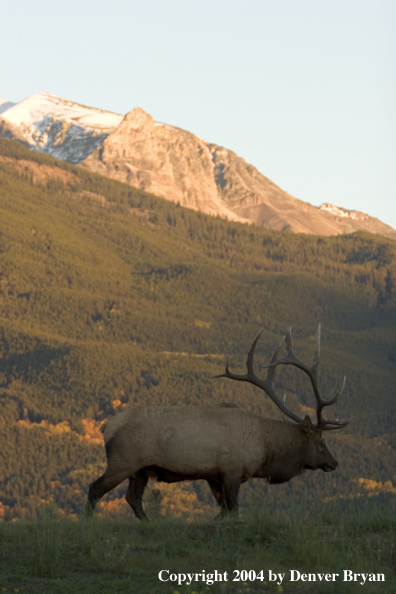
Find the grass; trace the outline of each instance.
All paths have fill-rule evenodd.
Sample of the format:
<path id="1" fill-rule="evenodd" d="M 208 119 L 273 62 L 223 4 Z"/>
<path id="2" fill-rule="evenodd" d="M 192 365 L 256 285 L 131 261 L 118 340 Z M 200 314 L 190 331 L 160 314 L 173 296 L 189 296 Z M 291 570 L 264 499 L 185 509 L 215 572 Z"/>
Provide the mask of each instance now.
<path id="1" fill-rule="evenodd" d="M 100 594 L 104 593 L 153 594 L 200 594 L 205 592 L 245 594 L 257 592 L 312 593 L 352 593 L 356 592 L 390 594 L 396 593 L 395 499 L 371 499 L 331 502 L 308 512 L 302 509 L 282 510 L 275 516 L 254 508 L 239 519 L 234 518 L 218 521 L 192 522 L 166 517 L 143 525 L 130 517 L 120 522 L 96 517 L 74 521 L 61 517 L 55 508 L 44 507 L 39 522 L 0 523 L 0 593 L 42 594 Z M 340 573 L 336 582 L 290 581 L 291 569 L 304 573 Z M 343 581 L 343 569 L 356 573 L 385 574 L 385 582 L 366 581 L 363 591 L 359 581 Z M 161 570 L 170 571 L 162 576 L 167 579 L 171 574 L 201 574 L 200 578 L 189 585 L 175 581 L 160 581 L 158 575 Z M 226 570 L 228 581 L 211 582 L 210 574 L 216 570 L 223 575 Z M 281 584 L 269 580 L 269 571 L 286 574 Z M 233 581 L 238 575 L 244 579 Z"/>

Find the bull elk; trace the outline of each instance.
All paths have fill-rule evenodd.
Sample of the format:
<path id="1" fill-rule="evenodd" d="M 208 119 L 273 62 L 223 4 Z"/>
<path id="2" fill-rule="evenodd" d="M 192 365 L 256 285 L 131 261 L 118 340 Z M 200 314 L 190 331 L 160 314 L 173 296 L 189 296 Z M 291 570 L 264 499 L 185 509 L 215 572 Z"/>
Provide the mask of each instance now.
<path id="1" fill-rule="evenodd" d="M 102 425 L 108 465 L 103 475 L 90 484 L 86 509 L 89 515 L 101 497 L 128 478 L 129 482 L 126 498 L 138 519 L 147 520 L 142 504 L 143 493 L 150 477 L 168 483 L 200 479 L 206 480 L 221 510 L 220 515 L 238 511 L 238 497 L 240 486 L 250 478 L 265 478 L 271 483 L 284 483 L 308 469 L 328 472 L 336 470 L 337 462 L 327 448 L 322 436 L 322 431 L 342 428 L 348 423 L 337 420 L 328 420 L 323 417 L 323 410 L 337 401 L 345 385 L 345 377 L 340 391 L 331 400 L 324 400 L 320 394 L 317 375 L 320 346 L 320 324 L 317 333 L 317 344 L 313 365 L 309 366 L 298 359 L 294 353 L 290 329 L 283 338 L 271 359 L 265 380 L 256 375 L 253 364 L 254 353 L 262 331 L 258 334 L 249 351 L 247 359 L 247 374 L 241 375 L 230 372 L 227 360 L 225 373 L 217 376 L 251 383 L 265 391 L 281 411 L 292 420 L 272 420 L 245 410 L 234 404 L 219 404 L 191 407 L 146 406 L 126 409 Z M 302 419 L 288 409 L 276 393 L 273 384 L 277 365 L 292 365 L 306 373 L 311 381 L 316 400 L 316 424 L 308 416 Z M 285 342 L 287 355 L 280 358 L 280 351 Z"/>

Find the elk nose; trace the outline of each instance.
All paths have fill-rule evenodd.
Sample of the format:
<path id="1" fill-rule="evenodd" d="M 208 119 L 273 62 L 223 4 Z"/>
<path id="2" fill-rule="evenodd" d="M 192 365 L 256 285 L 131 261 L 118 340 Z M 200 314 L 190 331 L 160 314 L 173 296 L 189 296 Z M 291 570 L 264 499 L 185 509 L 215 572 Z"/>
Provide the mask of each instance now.
<path id="1" fill-rule="evenodd" d="M 329 462 L 324 464 L 323 469 L 325 472 L 329 472 L 333 471 L 337 468 L 338 464 L 338 463 L 333 457 Z"/>

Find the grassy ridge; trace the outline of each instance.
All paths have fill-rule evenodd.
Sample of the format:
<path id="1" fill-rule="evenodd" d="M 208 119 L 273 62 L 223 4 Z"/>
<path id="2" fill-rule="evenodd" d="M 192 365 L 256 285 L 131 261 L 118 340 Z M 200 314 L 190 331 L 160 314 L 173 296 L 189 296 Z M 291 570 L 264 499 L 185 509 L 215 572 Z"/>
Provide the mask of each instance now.
<path id="1" fill-rule="evenodd" d="M 99 519 L 72 521 L 61 518 L 53 508 L 42 508 L 40 521 L 33 523 L 0 524 L 0 592 L 68 594 L 113 593 L 143 594 L 224 593 L 247 594 L 251 592 L 328 593 L 347 594 L 361 591 L 360 582 L 343 582 L 343 570 L 350 570 L 354 573 L 385 574 L 385 582 L 365 582 L 364 589 L 365 594 L 393 594 L 396 588 L 396 569 L 394 563 L 396 548 L 395 535 L 396 502 L 394 498 L 367 498 L 359 502 L 347 500 L 318 505 L 308 514 L 305 508 L 295 506 L 287 510 L 280 510 L 275 514 L 263 513 L 254 508 L 243 520 L 224 520 L 189 523 L 169 518 L 159 518 L 148 525 L 136 521 L 120 522 Z M 209 584 L 201 579 L 188 586 L 158 580 L 160 570 L 168 570 L 172 573 L 212 573 L 215 569 L 220 573 L 228 572 L 228 582 Z M 339 573 L 338 581 L 326 583 L 290 581 L 290 569 L 305 573 Z M 234 570 L 254 570 L 258 575 L 263 569 L 263 579 L 233 581 L 238 575 Z M 269 582 L 268 575 L 270 569 L 275 573 L 286 573 L 281 585 Z"/>

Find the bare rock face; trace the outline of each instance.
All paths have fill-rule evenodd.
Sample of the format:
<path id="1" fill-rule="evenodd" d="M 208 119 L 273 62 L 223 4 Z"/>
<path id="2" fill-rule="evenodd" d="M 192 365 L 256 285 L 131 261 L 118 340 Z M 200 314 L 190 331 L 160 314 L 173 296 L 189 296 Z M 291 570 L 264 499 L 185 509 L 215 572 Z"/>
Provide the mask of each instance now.
<path id="1" fill-rule="evenodd" d="M 224 216 L 231 220 L 245 220 L 232 211 L 219 195 L 214 173 L 214 164 L 207 143 L 198 137 L 184 130 L 167 125 L 154 122 L 153 118 L 140 108 L 136 108 L 127 114 L 116 130 L 107 137 L 101 146 L 82 162 L 81 166 L 139 188 L 182 205 L 214 215 Z"/>
<path id="2" fill-rule="evenodd" d="M 88 169 L 129 184 L 190 208 L 236 221 L 251 223 L 275 230 L 322 235 L 332 235 L 364 230 L 396 238 L 396 230 L 366 215 L 358 216 L 348 215 L 349 211 L 334 208 L 319 208 L 295 198 L 284 191 L 233 152 L 208 142 L 182 129 L 155 122 L 152 117 L 139 107 L 127 114 L 114 132 L 110 133 L 101 145 L 80 164 Z M 341 217 L 340 210 L 345 214 Z"/>
<path id="3" fill-rule="evenodd" d="M 319 208 L 295 198 L 280 188 L 235 153 L 174 126 L 156 122 L 142 109 L 136 108 L 124 116 L 75 103 L 47 93 L 38 93 L 17 104 L 0 100 L 3 111 L 0 121 L 0 137 L 13 138 L 39 151 L 73 163 L 193 209 L 228 219 L 257 225 L 276 230 L 322 235 L 332 235 L 364 230 L 396 239 L 396 231 L 378 220 L 361 213 L 326 204 Z"/>
<path id="4" fill-rule="evenodd" d="M 320 212 L 318 208 L 295 198 L 281 189 L 257 170 L 233 152 L 214 145 L 209 145 L 215 167 L 215 175 L 218 191 L 224 201 L 236 214 L 257 225 L 276 230 L 312 234 L 330 235 L 340 233 L 338 225 L 334 225 L 333 218 L 324 213 Z"/>

